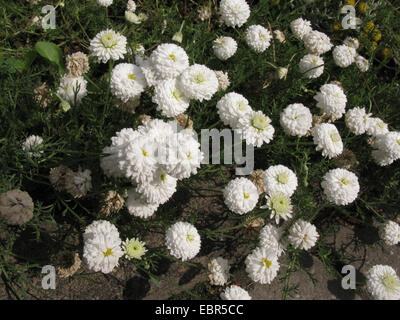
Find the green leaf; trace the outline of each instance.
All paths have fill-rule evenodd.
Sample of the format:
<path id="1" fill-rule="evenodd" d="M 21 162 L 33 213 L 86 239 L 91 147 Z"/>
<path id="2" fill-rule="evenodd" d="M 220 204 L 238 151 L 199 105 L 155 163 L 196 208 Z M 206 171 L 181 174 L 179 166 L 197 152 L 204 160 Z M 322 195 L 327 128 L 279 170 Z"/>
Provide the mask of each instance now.
<path id="1" fill-rule="evenodd" d="M 51 62 L 57 65 L 61 74 L 65 72 L 65 68 L 63 64 L 63 57 L 62 50 L 56 45 L 54 43 L 48 42 L 38 41 L 35 46 L 35 50 L 43 57 Z"/>

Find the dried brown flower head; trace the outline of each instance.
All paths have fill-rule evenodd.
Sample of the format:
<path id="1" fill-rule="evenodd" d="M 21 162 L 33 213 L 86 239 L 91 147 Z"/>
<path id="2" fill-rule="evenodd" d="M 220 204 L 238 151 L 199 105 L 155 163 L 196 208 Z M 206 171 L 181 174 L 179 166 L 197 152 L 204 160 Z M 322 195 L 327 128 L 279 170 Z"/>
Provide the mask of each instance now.
<path id="1" fill-rule="evenodd" d="M 107 216 L 112 213 L 117 212 L 122 209 L 122 208 L 124 204 L 124 200 L 116 191 L 110 190 L 105 197 L 101 206 L 100 213 L 101 214 Z"/>
<path id="2" fill-rule="evenodd" d="M 89 71 L 89 63 L 87 55 L 81 52 L 77 52 L 70 55 L 68 55 L 66 59 L 66 66 L 68 71 L 68 75 L 71 77 L 77 77 L 81 76 Z"/>
<path id="3" fill-rule="evenodd" d="M 256 170 L 255 170 L 250 174 L 249 179 L 256 185 L 259 195 L 266 192 L 264 183 L 263 182 L 263 178 L 264 170 L 258 169 Z"/>
<path id="4" fill-rule="evenodd" d="M 334 159 L 334 162 L 336 166 L 340 168 L 349 169 L 358 164 L 358 162 L 355 155 L 351 150 L 345 149 L 344 149 L 342 153 Z"/>

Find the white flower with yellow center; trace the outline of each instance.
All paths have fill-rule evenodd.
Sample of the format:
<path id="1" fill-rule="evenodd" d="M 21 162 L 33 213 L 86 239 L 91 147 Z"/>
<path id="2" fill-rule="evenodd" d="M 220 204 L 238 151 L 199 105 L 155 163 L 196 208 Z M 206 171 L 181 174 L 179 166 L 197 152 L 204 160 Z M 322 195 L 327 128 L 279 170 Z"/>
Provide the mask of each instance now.
<path id="1" fill-rule="evenodd" d="M 309 109 L 300 103 L 294 103 L 296 104 L 291 104 L 286 107 L 280 115 L 280 123 L 284 130 L 286 134 L 293 136 L 298 136 L 300 137 L 306 135 L 311 128 L 312 124 L 312 115 Z"/>
<path id="2" fill-rule="evenodd" d="M 234 27 L 241 27 L 248 19 L 250 15 L 250 8 L 245 0 L 221 0 L 219 8 L 219 12 L 222 19 L 227 26 Z"/>
<path id="3" fill-rule="evenodd" d="M 379 300 L 400 300 L 400 280 L 393 268 L 387 265 L 375 265 L 368 271 L 367 278 L 367 288 L 370 293 L 374 299 Z"/>
<path id="4" fill-rule="evenodd" d="M 84 244 L 83 253 L 83 259 L 90 269 L 96 272 L 100 271 L 103 273 L 111 273 L 118 264 L 119 258 L 124 254 L 121 248 L 121 240 L 117 228 L 109 222 L 104 220 L 98 220 L 87 226 L 83 235 Z"/>
<path id="5" fill-rule="evenodd" d="M 351 203 L 357 198 L 360 188 L 357 176 L 353 173 L 345 169 L 339 168 L 330 170 L 323 176 L 323 180 L 321 184 L 328 201 L 336 204 L 337 205 L 346 205 Z"/>
<path id="6" fill-rule="evenodd" d="M 337 119 L 341 118 L 345 112 L 346 102 L 347 104 L 347 98 L 342 89 L 338 85 L 334 84 L 326 84 L 321 87 L 319 92 L 313 97 L 317 102 L 317 107 L 321 109 L 321 111 L 329 115 L 333 116 Z"/>
<path id="7" fill-rule="evenodd" d="M 283 193 L 290 197 L 292 196 L 296 189 L 298 184 L 297 176 L 293 171 L 285 166 L 281 165 L 274 165 L 276 166 L 271 166 L 266 170 L 264 172 L 263 177 L 263 181 L 265 189 L 268 194 L 273 194 L 278 192 Z"/>
<path id="8" fill-rule="evenodd" d="M 301 59 L 299 63 L 299 67 L 300 71 L 306 78 L 311 79 L 317 78 L 323 74 L 324 70 L 324 61 L 321 56 L 311 54 L 307 54 Z"/>
<path id="9" fill-rule="evenodd" d="M 131 239 L 126 239 L 122 244 L 122 249 L 125 255 L 125 256 L 128 260 L 135 259 L 141 260 L 143 255 L 148 251 L 145 246 L 145 242 L 140 241 L 138 238 L 133 238 Z"/>
<path id="10" fill-rule="evenodd" d="M 400 132 L 396 131 L 392 131 L 394 132 L 390 132 L 376 136 L 374 146 L 373 146 L 375 150 L 372 153 L 373 158 L 379 165 L 384 166 L 388 165 L 399 159 L 400 159 Z"/>
<path id="11" fill-rule="evenodd" d="M 229 125 L 233 128 L 236 128 L 239 120 L 241 118 L 252 111 L 252 109 L 249 105 L 248 101 L 245 97 L 240 94 L 233 92 L 231 92 L 224 95 L 218 102 L 216 106 L 218 114 L 225 125 Z"/>
<path id="12" fill-rule="evenodd" d="M 263 284 L 270 284 L 276 276 L 279 270 L 280 266 L 278 261 L 278 257 L 275 251 L 268 248 L 255 248 L 252 253 L 248 255 L 245 261 L 246 267 L 246 271 L 251 279 L 255 282 Z"/>
<path id="13" fill-rule="evenodd" d="M 129 100 L 133 100 L 139 96 L 145 89 L 147 85 L 146 80 L 142 72 L 141 68 L 133 64 L 125 63 L 121 63 L 116 65 L 112 71 L 110 85 L 112 94 L 114 95 L 122 101 L 126 102 Z"/>
<path id="14" fill-rule="evenodd" d="M 258 201 L 258 197 L 259 197 L 257 189 L 253 182 L 246 178 L 237 178 L 230 181 L 224 189 L 223 193 L 224 197 L 224 201 L 230 210 L 240 215 L 242 215 L 254 209 Z"/>
<path id="15" fill-rule="evenodd" d="M 259 207 L 262 209 L 268 209 L 271 211 L 270 218 L 271 219 L 275 218 L 275 224 L 279 224 L 281 218 L 286 221 L 292 217 L 293 206 L 292 206 L 290 197 L 282 192 L 277 192 L 270 195 L 266 195 L 265 197 L 267 201 L 266 205 Z"/>
<path id="16" fill-rule="evenodd" d="M 350 131 L 356 135 L 360 135 L 365 133 L 367 129 L 368 125 L 368 122 L 372 114 L 371 113 L 367 114 L 365 110 L 365 108 L 355 107 L 355 108 L 348 110 L 345 115 L 345 122 Z"/>
<path id="17" fill-rule="evenodd" d="M 240 287 L 235 285 L 232 285 L 228 287 L 220 294 L 221 299 L 224 300 L 252 300 L 252 299 L 248 292 L 244 289 Z"/>
<path id="18" fill-rule="evenodd" d="M 272 36 L 269 30 L 260 25 L 251 25 L 246 31 L 245 37 L 246 41 L 250 48 L 254 50 L 255 52 L 260 53 L 264 52 L 270 45 L 271 43 Z"/>
<path id="19" fill-rule="evenodd" d="M 367 120 L 366 130 L 367 134 L 372 136 L 375 137 L 381 135 L 383 135 L 389 132 L 388 125 L 381 119 L 377 117 L 369 117 Z"/>
<path id="20" fill-rule="evenodd" d="M 367 72 L 369 70 L 369 66 L 370 64 L 368 60 L 360 55 L 356 55 L 358 56 L 355 59 L 355 63 L 358 69 L 362 72 Z"/>
<path id="21" fill-rule="evenodd" d="M 235 53 L 237 49 L 237 44 L 235 40 L 233 39 L 234 38 L 221 36 L 217 38 L 217 39 L 213 41 L 213 51 L 217 58 L 221 60 L 226 60 L 233 56 Z"/>
<path id="22" fill-rule="evenodd" d="M 344 45 L 348 46 L 355 49 L 356 51 L 359 47 L 359 40 L 356 38 L 350 37 L 346 37 L 344 41 L 343 40 Z"/>
<path id="23" fill-rule="evenodd" d="M 137 192 L 141 194 L 148 203 L 161 205 L 168 201 L 176 191 L 177 179 L 169 175 L 162 169 L 158 169 L 154 172 L 152 180 L 138 184 L 137 188 Z"/>
<path id="24" fill-rule="evenodd" d="M 313 142 L 317 145 L 316 150 L 318 151 L 322 150 L 322 155 L 330 159 L 339 156 L 343 151 L 343 143 L 339 133 L 335 125 L 327 123 L 322 123 L 314 128 L 313 133 Z"/>
<path id="25" fill-rule="evenodd" d="M 331 50 L 331 49 L 333 45 L 331 42 L 329 37 L 324 33 L 314 30 L 311 31 L 304 35 L 303 39 L 305 46 L 309 53 L 317 55 L 321 55 Z"/>
<path id="26" fill-rule="evenodd" d="M 400 241 L 400 225 L 397 223 L 393 221 L 388 221 L 379 229 L 379 233 L 381 238 L 387 245 L 392 246 L 398 244 Z"/>
<path id="27" fill-rule="evenodd" d="M 273 138 L 275 130 L 271 123 L 271 119 L 260 111 L 254 111 L 252 110 L 243 117 L 238 120 L 237 128 L 242 132 L 242 138 L 245 139 L 247 144 L 253 145 L 257 147 L 261 147 L 265 143 L 269 143 Z"/>
<path id="28" fill-rule="evenodd" d="M 127 41 L 126 37 L 110 29 L 106 29 L 108 30 L 102 31 L 95 36 L 95 38 L 90 41 L 90 46 L 89 48 L 93 56 L 97 58 L 98 62 L 107 63 L 110 59 L 115 61 L 123 58 L 127 51 L 126 47 Z"/>
<path id="29" fill-rule="evenodd" d="M 345 68 L 349 66 L 355 62 L 355 58 L 357 54 L 355 49 L 346 45 L 339 45 L 334 48 L 333 52 L 333 56 L 335 64 L 342 68 Z"/>
<path id="30" fill-rule="evenodd" d="M 166 235 L 165 239 L 167 248 L 172 256 L 173 256 L 184 261 L 194 258 L 200 250 L 201 245 L 201 241 L 200 236 L 197 230 L 194 226 L 187 222 L 178 222 L 174 224 L 166 231 Z"/>
<path id="31" fill-rule="evenodd" d="M 218 80 L 214 71 L 203 65 L 195 64 L 186 69 L 180 76 L 178 80 L 178 87 L 184 95 L 190 99 L 193 99 L 201 101 L 206 100 L 210 100 L 214 94 L 218 91 L 219 85 Z"/>
<path id="32" fill-rule="evenodd" d="M 303 18 L 299 18 L 295 20 L 294 20 L 290 23 L 290 27 L 292 32 L 295 36 L 297 38 L 300 40 L 303 40 L 304 36 L 311 31 L 312 31 L 311 22 L 307 20 L 301 19 Z"/>
<path id="33" fill-rule="evenodd" d="M 162 115 L 168 117 L 174 117 L 184 113 L 189 106 L 189 99 L 183 95 L 183 93 L 177 88 L 176 83 L 176 79 L 171 79 L 165 80 L 159 82 L 155 87 L 153 96 L 152 101 L 157 104 L 157 110 L 161 111 Z"/>
<path id="34" fill-rule="evenodd" d="M 290 229 L 289 238 L 289 242 L 296 248 L 308 250 L 314 246 L 318 239 L 319 235 L 314 225 L 306 221 L 300 219 L 294 223 Z"/>
<path id="35" fill-rule="evenodd" d="M 189 60 L 187 55 L 184 49 L 179 46 L 175 44 L 169 43 L 165 43 L 160 45 L 151 53 L 150 57 L 150 61 L 154 69 L 155 73 L 159 79 L 172 79 L 178 77 L 183 71 L 189 67 Z"/>

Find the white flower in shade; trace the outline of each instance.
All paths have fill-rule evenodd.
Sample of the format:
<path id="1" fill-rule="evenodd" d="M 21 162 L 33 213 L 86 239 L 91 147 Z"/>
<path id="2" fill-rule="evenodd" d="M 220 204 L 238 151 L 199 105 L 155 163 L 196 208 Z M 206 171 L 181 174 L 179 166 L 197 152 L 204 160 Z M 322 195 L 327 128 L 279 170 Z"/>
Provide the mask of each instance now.
<path id="1" fill-rule="evenodd" d="M 331 159 L 340 155 L 343 151 L 343 143 L 339 133 L 336 127 L 333 124 L 323 123 L 314 128 L 313 133 L 313 142 L 317 145 L 316 150 L 318 151 L 322 150 L 322 156 Z"/>
<path id="2" fill-rule="evenodd" d="M 251 48 L 256 52 L 259 53 L 263 52 L 270 46 L 271 42 L 272 36 L 269 30 L 260 25 L 251 25 L 251 26 L 247 28 L 245 36 L 246 42 L 249 46 Z"/>
<path id="3" fill-rule="evenodd" d="M 376 163 L 381 166 L 387 166 L 393 163 L 394 161 L 394 159 L 389 156 L 384 152 L 382 150 L 376 149 L 377 150 L 372 150 L 371 154 L 373 159 L 375 162 Z"/>
<path id="4" fill-rule="evenodd" d="M 259 207 L 262 209 L 269 209 L 271 212 L 270 217 L 271 219 L 275 218 L 275 224 L 279 224 L 281 218 L 286 221 L 292 217 L 293 205 L 292 207 L 290 196 L 287 195 L 281 192 L 276 192 L 265 196 L 267 203 L 266 205 Z"/>
<path id="5" fill-rule="evenodd" d="M 296 103 L 287 106 L 280 115 L 280 123 L 286 134 L 293 136 L 298 136 L 300 137 L 306 135 L 311 128 L 312 124 L 312 115 L 309 109 L 300 103 Z"/>
<path id="6" fill-rule="evenodd" d="M 82 76 L 78 77 L 69 77 L 65 75 L 61 78 L 59 87 L 57 93 L 60 97 L 68 102 L 72 105 L 79 104 L 82 100 L 87 94 L 87 82 Z"/>
<path id="7" fill-rule="evenodd" d="M 384 224 L 383 224 L 379 230 L 380 237 L 387 245 L 392 246 L 398 244 L 400 241 L 400 225 L 397 223 L 393 221 L 388 221 Z"/>
<path id="8" fill-rule="evenodd" d="M 312 31 L 311 22 L 307 20 L 301 19 L 303 18 L 298 18 L 290 23 L 290 27 L 292 32 L 295 36 L 297 38 L 300 40 L 303 40 L 304 36 L 310 32 Z"/>
<path id="9" fill-rule="evenodd" d="M 125 54 L 127 53 L 126 45 L 128 40 L 121 34 L 110 29 L 106 29 L 108 30 L 102 31 L 95 36 L 95 38 L 90 41 L 90 46 L 89 48 L 93 56 L 96 57 L 98 62 L 107 63 L 110 59 L 115 61 L 116 60 L 123 59 Z"/>
<path id="10" fill-rule="evenodd" d="M 260 241 L 259 243 L 259 247 L 264 248 L 264 247 L 272 250 L 275 251 L 278 257 L 283 253 L 286 248 L 286 243 L 282 242 L 283 229 L 280 227 L 273 226 L 272 224 L 267 224 L 261 229 L 259 237 Z"/>
<path id="11" fill-rule="evenodd" d="M 221 257 L 219 257 L 212 259 L 208 264 L 208 269 L 209 273 L 208 277 L 212 285 L 221 286 L 225 285 L 228 282 L 230 274 L 229 273 L 230 266 L 229 265 L 228 260 Z"/>
<path id="12" fill-rule="evenodd" d="M 128 0 L 126 10 L 128 11 L 135 12 L 136 10 L 136 3 L 132 0 Z"/>
<path id="13" fill-rule="evenodd" d="M 145 242 L 140 241 L 138 238 L 133 238 L 131 239 L 126 239 L 122 244 L 122 249 L 125 255 L 125 256 L 128 260 L 135 259 L 141 260 L 143 255 L 148 251 L 145 246 Z"/>
<path id="14" fill-rule="evenodd" d="M 355 57 L 355 63 L 358 69 L 362 72 L 367 72 L 369 69 L 369 61 L 365 58 L 360 55 L 357 55 L 356 59 Z"/>
<path id="15" fill-rule="evenodd" d="M 39 136 L 34 135 L 30 135 L 32 136 L 27 137 L 25 141 L 22 144 L 22 150 L 23 150 L 28 153 L 29 157 L 40 157 L 40 156 L 43 152 L 43 150 L 38 150 L 40 149 L 42 144 L 43 144 L 43 138 Z"/>
<path id="16" fill-rule="evenodd" d="M 221 60 L 226 60 L 228 59 L 234 55 L 237 49 L 237 44 L 235 40 L 231 37 L 226 37 L 222 36 L 217 38 L 217 39 L 213 41 L 213 51 L 217 58 Z"/>
<path id="17" fill-rule="evenodd" d="M 367 119 L 367 123 L 366 130 L 367 134 L 372 136 L 375 137 L 379 135 L 385 134 L 389 132 L 388 125 L 381 119 L 377 117 L 370 117 Z"/>
<path id="18" fill-rule="evenodd" d="M 268 248 L 255 248 L 252 253 L 248 255 L 245 261 L 246 267 L 246 271 L 251 279 L 255 282 L 263 284 L 270 284 L 276 276 L 280 267 L 278 260 L 278 257 L 275 251 Z"/>
<path id="19" fill-rule="evenodd" d="M 370 293 L 374 299 L 379 300 L 400 300 L 400 280 L 393 268 L 387 265 L 375 265 L 368 271 L 367 278 L 367 288 Z"/>
<path id="20" fill-rule="evenodd" d="M 168 201 L 176 191 L 177 179 L 169 175 L 162 169 L 157 169 L 154 173 L 152 181 L 142 183 L 137 186 L 137 192 L 141 194 L 146 201 L 152 204 L 162 204 Z"/>
<path id="21" fill-rule="evenodd" d="M 161 80 L 157 77 L 156 72 L 149 58 L 145 57 L 141 57 L 137 55 L 135 57 L 135 62 L 141 69 L 145 77 L 147 84 L 147 86 L 151 87 L 157 85 Z"/>
<path id="22" fill-rule="evenodd" d="M 273 32 L 273 36 L 275 40 L 276 39 L 279 43 L 281 43 L 285 42 L 285 35 L 282 31 L 278 30 L 274 30 Z"/>
<path id="23" fill-rule="evenodd" d="M 341 118 L 345 112 L 346 102 L 347 104 L 347 98 L 342 89 L 338 85 L 334 84 L 326 84 L 320 87 L 320 91 L 313 97 L 317 102 L 317 107 L 321 109 L 321 111 L 329 115 L 333 116 L 337 119 Z"/>
<path id="24" fill-rule="evenodd" d="M 355 62 L 355 58 L 357 54 L 355 49 L 346 45 L 339 45 L 334 48 L 333 52 L 333 56 L 335 64 L 342 68 L 345 68 L 349 66 Z"/>
<path id="25" fill-rule="evenodd" d="M 220 16 L 227 26 L 234 27 L 241 27 L 248 19 L 250 15 L 250 8 L 245 0 L 221 0 L 219 10 Z"/>
<path id="26" fill-rule="evenodd" d="M 184 261 L 194 258 L 200 250 L 201 245 L 201 241 L 200 236 L 196 228 L 191 224 L 187 222 L 177 222 L 170 227 L 166 232 L 166 245 L 171 255 L 175 257 Z"/>
<path id="27" fill-rule="evenodd" d="M 306 221 L 300 219 L 294 223 L 290 229 L 289 238 L 289 242 L 296 248 L 307 250 L 313 247 L 316 243 L 319 237 L 316 227 L 312 224 Z"/>
<path id="28" fill-rule="evenodd" d="M 121 240 L 117 228 L 109 222 L 104 220 L 98 220 L 87 226 L 83 235 L 84 244 L 83 253 L 83 259 L 90 269 L 96 272 L 100 271 L 103 273 L 108 273 L 112 272 L 114 268 L 118 266 L 119 258 L 124 254 L 121 248 Z"/>
<path id="29" fill-rule="evenodd" d="M 261 147 L 265 143 L 269 143 L 273 138 L 275 130 L 271 123 L 271 119 L 267 116 L 261 111 L 254 111 L 252 110 L 243 117 L 239 119 L 237 126 L 242 134 L 242 138 L 245 139 L 247 144 L 253 145 L 257 147 Z"/>
<path id="30" fill-rule="evenodd" d="M 355 107 L 355 108 L 348 110 L 345 115 L 345 122 L 350 131 L 356 135 L 360 135 L 365 133 L 367 129 L 368 120 L 372 114 L 371 113 L 367 114 L 365 110 L 365 108 Z"/>
<path id="31" fill-rule="evenodd" d="M 235 285 L 232 285 L 228 287 L 220 294 L 221 299 L 224 300 L 252 300 L 252 299 L 248 292 L 244 289 L 240 287 Z"/>
<path id="32" fill-rule="evenodd" d="M 300 72 L 303 73 L 306 78 L 311 79 L 317 78 L 323 74 L 324 70 L 324 62 L 322 58 L 322 57 L 315 55 L 311 54 L 307 54 L 300 60 L 299 65 Z"/>
<path id="33" fill-rule="evenodd" d="M 389 132 L 385 134 L 378 135 L 375 140 L 374 147 L 376 149 L 380 151 L 384 156 L 387 160 L 388 164 L 390 164 L 394 161 L 398 160 L 400 157 L 400 132 L 392 131 L 394 132 Z"/>
<path id="34" fill-rule="evenodd" d="M 28 193 L 17 189 L 14 189 L 0 194 L 0 218 L 4 219 L 5 222 L 10 225 L 17 225 L 21 226 L 29 221 L 33 218 L 34 204 L 32 199 Z"/>
<path id="35" fill-rule="evenodd" d="M 254 209 L 258 201 L 258 197 L 259 197 L 257 189 L 253 182 L 246 178 L 236 178 L 230 181 L 223 190 L 224 200 L 225 203 L 230 210 L 240 215 L 242 215 Z"/>
<path id="36" fill-rule="evenodd" d="M 138 15 L 132 11 L 126 10 L 125 13 L 125 18 L 128 22 L 136 24 L 140 24 L 142 22 Z"/>
<path id="37" fill-rule="evenodd" d="M 178 77 L 183 71 L 189 67 L 189 60 L 187 55 L 184 49 L 179 46 L 175 44 L 169 43 L 165 43 L 160 45 L 151 53 L 150 58 L 151 63 L 157 76 L 161 79 L 170 79 Z"/>
<path id="38" fill-rule="evenodd" d="M 91 170 L 87 169 L 82 171 L 80 167 L 77 172 L 72 171 L 72 170 L 67 173 L 65 180 L 65 190 L 69 193 L 75 198 L 80 198 L 84 196 L 92 189 L 92 185 Z"/>
<path id="39" fill-rule="evenodd" d="M 243 117 L 252 111 L 251 107 L 249 105 L 248 101 L 245 97 L 240 94 L 233 92 L 231 92 L 224 95 L 218 102 L 216 106 L 218 114 L 225 125 L 228 125 L 236 129 L 239 119 Z"/>
<path id="40" fill-rule="evenodd" d="M 323 177 L 321 184 L 328 201 L 334 203 L 338 205 L 346 205 L 351 203 L 357 198 L 359 190 L 360 189 L 357 176 L 353 173 L 345 169 L 339 168 L 329 170 Z"/>
<path id="41" fill-rule="evenodd" d="M 197 11 L 198 16 L 201 21 L 204 21 L 210 19 L 212 15 L 211 8 L 208 6 L 201 6 Z"/>
<path id="42" fill-rule="evenodd" d="M 142 196 L 138 193 L 137 193 L 135 188 L 132 188 L 128 190 L 128 198 L 126 202 L 126 206 L 130 214 L 136 217 L 137 217 L 145 219 L 151 217 L 155 213 L 159 206 L 159 204 L 151 204 L 144 200 Z"/>
<path id="43" fill-rule="evenodd" d="M 214 71 L 203 65 L 195 64 L 186 69 L 180 76 L 178 82 L 178 88 L 182 91 L 184 95 L 190 99 L 195 99 L 201 101 L 206 100 L 210 100 L 214 94 L 218 91 L 219 85 L 218 80 Z"/>
<path id="44" fill-rule="evenodd" d="M 333 45 L 331 42 L 329 37 L 324 33 L 314 30 L 306 34 L 303 38 L 304 43 L 306 48 L 308 52 L 316 55 L 321 55 L 331 50 L 331 49 Z"/>
<path id="45" fill-rule="evenodd" d="M 225 90 L 230 86 L 230 82 L 229 77 L 227 72 L 219 71 L 214 71 L 217 77 L 219 85 L 219 90 Z"/>
<path id="46" fill-rule="evenodd" d="M 102 6 L 106 7 L 110 6 L 113 2 L 113 0 L 97 0 L 98 4 Z"/>
<path id="47" fill-rule="evenodd" d="M 273 194 L 279 192 L 283 193 L 290 197 L 292 196 L 296 189 L 298 184 L 297 176 L 293 171 L 285 166 L 281 165 L 274 165 L 276 166 L 271 166 L 266 170 L 264 172 L 263 177 L 263 181 L 265 189 L 268 194 Z"/>
<path id="48" fill-rule="evenodd" d="M 129 100 L 133 100 L 139 96 L 145 89 L 147 84 L 146 80 L 142 72 L 141 68 L 133 64 L 125 63 L 121 63 L 116 65 L 112 71 L 110 85 L 112 94 L 114 95 L 122 101 L 126 102 Z"/>
<path id="49" fill-rule="evenodd" d="M 184 96 L 181 91 L 177 88 L 176 83 L 176 79 L 161 80 L 155 87 L 153 96 L 152 101 L 157 104 L 157 110 L 161 111 L 162 115 L 168 117 L 174 117 L 184 113 L 189 106 L 189 99 Z"/>
<path id="50" fill-rule="evenodd" d="M 355 49 L 356 51 L 359 47 L 359 42 L 357 38 L 349 37 L 345 37 L 347 38 L 343 41 L 344 45 L 348 46 Z"/>

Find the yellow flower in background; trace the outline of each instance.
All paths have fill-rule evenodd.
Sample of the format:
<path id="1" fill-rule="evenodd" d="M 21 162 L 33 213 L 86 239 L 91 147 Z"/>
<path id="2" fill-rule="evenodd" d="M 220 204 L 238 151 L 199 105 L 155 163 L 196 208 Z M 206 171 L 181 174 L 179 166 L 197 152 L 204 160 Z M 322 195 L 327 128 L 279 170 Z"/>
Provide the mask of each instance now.
<path id="1" fill-rule="evenodd" d="M 378 41 L 381 40 L 382 36 L 381 32 L 379 31 L 381 30 L 376 29 L 374 30 L 373 30 L 372 34 L 372 38 L 374 41 Z"/>
<path id="2" fill-rule="evenodd" d="M 344 1 L 346 5 L 356 6 L 355 5 L 355 0 L 346 0 Z"/>
<path id="3" fill-rule="evenodd" d="M 363 28 L 363 30 L 367 33 L 369 33 L 373 31 L 375 27 L 375 26 L 374 22 L 371 21 L 367 23 Z"/>
<path id="4" fill-rule="evenodd" d="M 366 14 L 370 7 L 366 2 L 360 2 L 359 6 L 358 7 L 359 11 L 364 14 Z"/>
<path id="5" fill-rule="evenodd" d="M 381 53 L 384 58 L 387 59 L 391 59 L 393 56 L 393 51 L 389 48 L 385 48 L 383 49 L 382 49 Z"/>
<path id="6" fill-rule="evenodd" d="M 280 2 L 280 0 L 271 0 L 271 1 L 274 5 L 278 5 Z"/>
<path id="7" fill-rule="evenodd" d="M 370 47 L 370 50 L 373 51 L 375 51 L 377 47 L 377 42 L 374 41 L 374 43 L 373 41 Z"/>
<path id="8" fill-rule="evenodd" d="M 340 22 L 338 21 L 334 23 L 333 28 L 335 31 L 341 30 L 342 26 Z"/>

